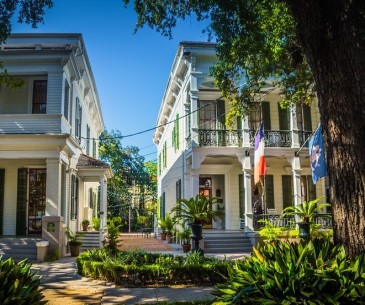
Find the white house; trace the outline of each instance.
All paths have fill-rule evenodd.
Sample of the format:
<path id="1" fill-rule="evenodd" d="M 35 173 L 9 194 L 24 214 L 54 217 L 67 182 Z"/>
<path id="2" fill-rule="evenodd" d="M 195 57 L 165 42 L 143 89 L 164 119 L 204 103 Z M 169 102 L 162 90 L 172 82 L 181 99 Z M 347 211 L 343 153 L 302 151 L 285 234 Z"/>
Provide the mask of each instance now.
<path id="1" fill-rule="evenodd" d="M 299 106 L 286 110 L 279 107 L 280 90 L 269 83 L 261 93 L 256 109 L 248 116 L 238 120 L 232 130 L 225 125 L 225 117 L 230 108 L 229 103 L 221 98 L 221 94 L 213 84 L 213 79 L 209 74 L 209 69 L 217 60 L 214 43 L 188 42 L 181 42 L 179 46 L 170 72 L 157 119 L 157 127 L 153 138 L 158 150 L 159 175 L 158 179 L 159 205 L 159 214 L 162 218 L 175 204 L 178 198 L 189 198 L 201 193 L 210 196 L 219 198 L 219 205 L 225 212 L 224 219 L 213 221 L 208 227 L 217 229 L 253 231 L 255 223 L 252 200 L 254 187 L 253 178 L 254 149 L 253 144 L 254 136 L 262 119 L 265 127 L 265 153 L 267 169 L 263 207 L 265 212 L 278 215 L 284 207 L 299 203 L 303 200 L 310 200 L 326 194 L 326 186 L 323 178 L 315 186 L 311 180 L 307 147 L 301 148 L 316 127 L 319 121 L 319 112 L 315 102 L 310 106 Z"/>
<path id="2" fill-rule="evenodd" d="M 100 212 L 102 228 L 105 224 L 106 210 L 106 186 L 110 171 L 109 166 L 98 160 L 98 137 L 104 128 L 101 107 L 93 75 L 83 39 L 81 34 L 13 34 L 1 45 L 0 58 L 9 74 L 23 81 L 23 86 L 14 91 L 1 84 L 0 91 L 0 236 L 40 236 L 44 239 L 49 240 L 52 246 L 64 253 L 64 228 L 68 227 L 74 232 L 80 230 L 82 219 L 90 220 Z M 97 196 L 99 185 L 101 189 L 100 201 Z"/>

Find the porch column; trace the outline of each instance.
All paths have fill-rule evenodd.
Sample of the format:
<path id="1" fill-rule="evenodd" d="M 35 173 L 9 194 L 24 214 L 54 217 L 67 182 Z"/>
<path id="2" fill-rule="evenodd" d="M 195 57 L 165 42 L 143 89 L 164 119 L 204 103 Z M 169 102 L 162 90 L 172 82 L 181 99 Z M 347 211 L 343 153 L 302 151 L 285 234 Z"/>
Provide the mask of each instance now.
<path id="1" fill-rule="evenodd" d="M 61 216 L 61 184 L 62 164 L 61 160 L 57 158 L 57 159 L 46 159 L 47 168 L 46 189 L 46 205 L 45 216 Z"/>
<path id="2" fill-rule="evenodd" d="M 301 168 L 300 159 L 299 157 L 294 157 L 289 161 L 291 161 L 292 169 L 293 181 L 294 205 L 297 206 L 301 203 L 301 174 L 300 174 L 302 170 Z"/>
<path id="3" fill-rule="evenodd" d="M 254 231 L 253 224 L 252 202 L 252 196 L 251 177 L 252 173 L 251 160 L 249 153 L 248 153 L 243 156 L 238 156 L 238 158 L 242 164 L 242 168 L 244 175 L 243 184 L 244 182 L 244 189 L 245 209 L 245 231 Z"/>
<path id="4" fill-rule="evenodd" d="M 190 79 L 190 90 L 189 95 L 190 93 L 191 113 L 191 141 L 192 147 L 198 147 L 199 145 L 199 119 L 198 114 L 199 112 L 197 111 L 198 107 L 198 94 L 199 92 L 197 82 L 197 78 L 194 72 L 191 72 Z"/>
<path id="5" fill-rule="evenodd" d="M 247 116 L 245 116 L 242 121 L 242 129 L 243 135 L 242 133 L 243 139 L 243 147 L 247 147 L 249 152 L 251 145 L 250 136 L 249 121 L 249 117 Z"/>
<path id="6" fill-rule="evenodd" d="M 300 148 L 299 136 L 299 132 L 298 128 L 296 110 L 296 105 L 291 105 L 290 110 L 290 125 L 291 137 L 292 141 L 291 146 L 293 148 Z"/>
<path id="7" fill-rule="evenodd" d="M 100 247 L 103 247 L 104 233 L 106 231 L 107 217 L 107 184 L 106 180 L 104 176 L 100 177 L 100 228 L 99 235 Z"/>

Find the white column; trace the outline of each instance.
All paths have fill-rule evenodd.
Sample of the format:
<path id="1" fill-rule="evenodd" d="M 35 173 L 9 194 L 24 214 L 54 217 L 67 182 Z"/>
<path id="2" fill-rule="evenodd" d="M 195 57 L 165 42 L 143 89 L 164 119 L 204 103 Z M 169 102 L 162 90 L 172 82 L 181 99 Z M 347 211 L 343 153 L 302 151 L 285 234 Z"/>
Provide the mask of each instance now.
<path id="1" fill-rule="evenodd" d="M 99 238 L 101 248 L 103 246 L 104 234 L 106 226 L 107 212 L 107 189 L 106 191 L 107 184 L 103 175 L 101 178 L 100 176 L 100 189 L 101 193 L 100 194 L 100 223 Z"/>
<path id="2" fill-rule="evenodd" d="M 251 158 L 249 154 L 247 153 L 246 155 L 238 156 L 238 158 L 242 165 L 242 169 L 244 174 L 244 179 L 245 212 L 245 230 L 252 231 L 254 230 L 253 225 L 252 201 L 251 177 L 252 173 Z"/>
<path id="3" fill-rule="evenodd" d="M 302 168 L 301 170 L 300 158 L 298 157 L 294 157 L 292 158 L 291 159 L 292 170 L 293 180 L 294 202 L 294 205 L 297 206 L 300 204 L 301 204 L 301 173 L 300 175 Z"/>
<path id="4" fill-rule="evenodd" d="M 46 190 L 46 207 L 45 216 L 61 216 L 61 177 L 62 177 L 61 173 L 62 171 L 61 160 L 57 158 L 57 159 L 46 159 L 47 167 Z"/>
<path id="5" fill-rule="evenodd" d="M 300 148 L 299 138 L 297 121 L 296 110 L 296 105 L 292 105 L 290 108 L 290 126 L 292 142 L 291 147 L 294 148 Z"/>
<path id="6" fill-rule="evenodd" d="M 249 129 L 249 117 L 247 116 L 245 116 L 242 121 L 243 143 L 243 147 L 248 147 L 250 150 L 251 145 Z"/>

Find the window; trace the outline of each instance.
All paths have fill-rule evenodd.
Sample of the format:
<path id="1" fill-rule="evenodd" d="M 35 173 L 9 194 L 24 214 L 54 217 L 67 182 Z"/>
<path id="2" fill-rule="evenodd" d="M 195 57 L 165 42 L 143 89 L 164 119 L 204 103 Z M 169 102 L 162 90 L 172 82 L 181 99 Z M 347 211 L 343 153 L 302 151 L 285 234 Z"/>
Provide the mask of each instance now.
<path id="1" fill-rule="evenodd" d="M 305 104 L 301 105 L 297 105 L 296 113 L 297 117 L 297 123 L 299 131 L 312 131 L 311 111 L 310 106 Z"/>
<path id="2" fill-rule="evenodd" d="M 243 174 L 239 174 L 238 178 L 239 188 L 239 214 L 242 219 L 245 217 L 245 197 L 244 180 L 244 176 Z"/>
<path id="3" fill-rule="evenodd" d="M 96 143 L 96 139 L 93 139 L 93 150 L 92 154 L 93 158 L 96 158 L 97 157 L 97 153 L 96 149 L 97 149 Z"/>
<path id="4" fill-rule="evenodd" d="M 255 131 L 259 129 L 261 121 L 263 121 L 264 125 L 264 130 L 271 130 L 271 124 L 270 107 L 270 103 L 266 101 L 264 101 L 260 103 L 255 103 L 249 115 L 249 126 L 250 130 L 255 130 Z"/>
<path id="5" fill-rule="evenodd" d="M 68 80 L 65 80 L 64 95 L 64 116 L 68 121 L 69 115 L 69 103 L 70 87 L 67 81 Z"/>
<path id="6" fill-rule="evenodd" d="M 216 104 L 214 101 L 206 100 L 199 100 L 199 109 L 200 107 L 199 116 L 199 127 L 200 129 L 209 130 L 215 130 L 216 128 Z"/>
<path id="7" fill-rule="evenodd" d="M 314 184 L 313 185 L 312 177 L 310 176 L 301 176 L 301 197 L 302 201 L 310 201 L 316 199 L 316 188 Z"/>
<path id="8" fill-rule="evenodd" d="M 47 98 L 47 80 L 34 80 L 33 85 L 33 92 L 32 113 L 34 114 L 45 114 L 46 112 Z"/>
<path id="9" fill-rule="evenodd" d="M 283 175 L 282 178 L 282 183 L 283 201 L 283 209 L 289 206 L 293 206 L 294 205 L 293 196 L 294 196 L 293 191 L 293 187 L 292 176 L 288 175 Z"/>
<path id="10" fill-rule="evenodd" d="M 86 127 L 86 154 L 89 155 L 90 153 L 90 128 L 88 124 Z"/>
<path id="11" fill-rule="evenodd" d="M 290 112 L 289 108 L 284 108 L 286 109 L 281 108 L 280 103 L 278 103 L 279 119 L 279 129 L 282 130 L 290 130 Z"/>
<path id="12" fill-rule="evenodd" d="M 264 181 L 265 185 L 265 198 L 264 196 L 265 201 L 266 209 L 275 209 L 274 194 L 274 182 L 273 175 L 265 175 Z"/>
<path id="13" fill-rule="evenodd" d="M 78 210 L 78 178 L 74 175 L 72 175 L 71 180 L 71 220 L 72 220 L 76 219 Z"/>
<path id="14" fill-rule="evenodd" d="M 76 98 L 75 112 L 75 135 L 76 139 L 80 140 L 81 138 L 81 133 L 82 115 L 82 108 L 80 104 L 80 102 L 78 98 Z"/>

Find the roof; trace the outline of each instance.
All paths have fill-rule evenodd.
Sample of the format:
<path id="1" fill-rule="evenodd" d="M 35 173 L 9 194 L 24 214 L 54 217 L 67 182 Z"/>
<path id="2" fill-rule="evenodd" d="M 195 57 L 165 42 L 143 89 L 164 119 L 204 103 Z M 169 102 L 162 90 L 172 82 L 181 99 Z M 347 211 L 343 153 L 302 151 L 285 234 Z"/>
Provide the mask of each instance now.
<path id="1" fill-rule="evenodd" d="M 78 160 L 77 167 L 77 168 L 82 167 L 86 167 L 103 168 L 109 168 L 110 166 L 108 163 L 101 161 L 86 155 L 82 154 L 81 154 Z"/>

